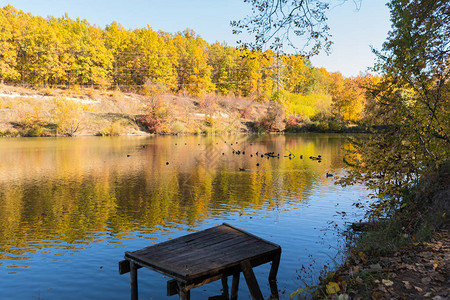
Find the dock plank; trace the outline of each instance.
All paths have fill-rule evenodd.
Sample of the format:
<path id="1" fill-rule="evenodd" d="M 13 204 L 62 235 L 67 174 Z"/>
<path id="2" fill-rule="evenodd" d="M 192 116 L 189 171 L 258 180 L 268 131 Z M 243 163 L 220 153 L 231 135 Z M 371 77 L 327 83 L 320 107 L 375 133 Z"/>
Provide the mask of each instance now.
<path id="1" fill-rule="evenodd" d="M 136 256 L 152 258 L 152 260 L 162 260 L 169 256 L 175 256 L 193 249 L 197 249 L 202 248 L 211 244 L 215 244 L 220 242 L 238 237 L 243 235 L 235 231 L 233 232 L 228 228 L 224 228 L 219 231 L 217 230 L 211 230 L 206 234 L 191 234 L 189 238 L 181 238 L 164 242 L 163 243 L 147 247 L 136 251 L 130 252 L 132 255 Z"/>
<path id="2" fill-rule="evenodd" d="M 222 278 L 224 283 L 227 276 L 233 275 L 233 285 L 231 295 L 234 299 L 237 295 L 237 287 L 239 280 L 239 272 L 243 272 L 254 297 L 259 297 L 260 291 L 251 269 L 256 266 L 273 261 L 273 266 L 269 280 L 274 281 L 278 267 L 281 250 L 280 246 L 239 229 L 225 223 L 224 224 L 150 246 L 134 251 L 125 251 L 125 259 L 137 267 L 146 267 L 174 278 L 176 282 L 168 281 L 168 293 L 173 294 L 176 289 L 181 296 L 189 297 L 189 290 L 202 285 Z M 122 262 L 119 265 L 121 274 L 127 271 L 127 264 Z"/>
<path id="3" fill-rule="evenodd" d="M 273 244 L 268 244 L 263 241 L 240 234 L 235 238 L 231 238 L 219 240 L 209 240 L 212 242 L 208 244 L 197 243 L 195 247 L 187 247 L 175 252 L 171 251 L 166 252 L 158 249 L 159 252 L 154 252 L 154 249 L 150 249 L 144 253 L 131 253 L 136 257 L 140 258 L 144 262 L 150 265 L 156 265 L 177 271 L 180 274 L 186 274 L 186 277 L 196 277 L 198 273 L 202 273 L 210 269 L 218 269 L 220 266 L 229 267 L 234 264 L 238 265 L 240 261 L 254 257 L 274 249 Z"/>

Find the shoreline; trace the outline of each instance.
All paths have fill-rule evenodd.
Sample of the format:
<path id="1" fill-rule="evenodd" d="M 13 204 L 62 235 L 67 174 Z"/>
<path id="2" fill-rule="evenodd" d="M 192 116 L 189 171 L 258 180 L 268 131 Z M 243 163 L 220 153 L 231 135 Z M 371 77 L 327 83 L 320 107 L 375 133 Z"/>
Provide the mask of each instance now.
<path id="1" fill-rule="evenodd" d="M 88 89 L 81 91 L 44 89 L 36 90 L 4 85 L 0 85 L 0 137 L 34 137 L 57 136 L 115 136 L 159 134 L 164 135 L 192 134 L 199 135 L 244 134 L 273 133 L 277 134 L 298 133 L 367 133 L 371 132 L 361 125 L 340 123 L 332 118 L 326 119 L 310 120 L 306 117 L 286 116 L 281 104 L 274 102 L 261 102 L 247 98 L 210 95 L 200 97 L 172 94 L 147 95 L 104 90 Z"/>
<path id="2" fill-rule="evenodd" d="M 450 279 L 450 221 L 448 217 L 450 213 L 450 204 L 448 200 L 450 193 L 450 160 L 443 163 L 435 174 L 428 174 L 422 178 L 418 185 L 404 195 L 408 205 L 396 210 L 391 218 L 370 222 L 370 226 L 363 228 L 357 228 L 349 229 L 346 237 L 346 261 L 320 279 L 320 284 L 312 293 L 314 299 L 419 299 L 426 298 L 435 300 L 448 299 L 450 295 L 450 287 L 448 283 Z M 357 229 L 365 230 L 358 234 Z"/>

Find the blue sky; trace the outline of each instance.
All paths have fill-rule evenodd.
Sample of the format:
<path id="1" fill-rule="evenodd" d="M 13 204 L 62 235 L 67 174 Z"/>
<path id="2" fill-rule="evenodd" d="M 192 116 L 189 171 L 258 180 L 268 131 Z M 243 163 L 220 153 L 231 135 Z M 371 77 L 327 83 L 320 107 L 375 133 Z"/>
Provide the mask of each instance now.
<path id="1" fill-rule="evenodd" d="M 217 41 L 233 46 L 238 38 L 232 34 L 229 22 L 244 17 L 249 11 L 249 6 L 241 0 L 99 0 L 13 0 L 7 1 L 1 0 L 2 6 L 9 4 L 26 12 L 45 17 L 50 16 L 60 17 L 67 12 L 71 18 L 87 19 L 91 23 L 103 27 L 113 21 L 119 22 L 127 29 L 141 28 L 149 25 L 155 30 L 161 30 L 169 32 L 181 31 L 187 28 L 192 29 L 210 43 Z M 333 52 L 328 56 L 324 53 L 312 58 L 313 66 L 324 67 L 331 72 L 339 71 L 346 76 L 353 76 L 373 65 L 375 57 L 371 52 L 370 44 L 379 50 L 390 28 L 389 12 L 386 6 L 386 0 L 362 0 L 360 11 L 356 11 L 354 2 L 350 0 L 343 4 L 335 7 L 329 11 L 328 16 L 334 43 Z"/>

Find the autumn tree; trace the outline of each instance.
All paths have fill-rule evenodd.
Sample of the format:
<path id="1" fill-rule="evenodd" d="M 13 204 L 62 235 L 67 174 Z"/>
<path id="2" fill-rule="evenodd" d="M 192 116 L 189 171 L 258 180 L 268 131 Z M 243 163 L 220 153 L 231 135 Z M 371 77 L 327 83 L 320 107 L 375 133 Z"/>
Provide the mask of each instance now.
<path id="1" fill-rule="evenodd" d="M 331 80 L 330 93 L 332 97 L 332 105 L 336 118 L 341 121 L 348 124 L 357 122 L 362 119 L 366 101 L 365 96 L 366 91 L 363 87 L 359 85 L 357 80 L 349 78 L 345 78 L 339 73 L 334 73 L 330 75 Z"/>
<path id="2" fill-rule="evenodd" d="M 191 30 L 186 30 L 174 36 L 174 41 L 179 51 L 178 78 L 179 91 L 186 91 L 192 95 L 198 96 L 213 90 L 213 85 L 211 81 L 211 66 L 208 65 L 207 60 L 207 43 Z"/>
<path id="3" fill-rule="evenodd" d="M 114 21 L 104 29 L 90 24 L 87 20 L 71 19 L 67 14 L 58 18 L 52 17 L 44 18 L 19 11 L 11 6 L 7 6 L 1 9 L 0 20 L 0 45 L 2 49 L 0 64 L 0 79 L 6 82 L 20 82 L 36 85 L 89 85 L 137 91 L 150 95 L 167 92 L 184 93 L 204 99 L 204 95 L 214 92 L 224 95 L 233 95 L 246 97 L 262 102 L 276 100 L 286 107 L 289 102 L 296 102 L 291 111 L 300 113 L 308 110 L 308 116 L 312 116 L 317 112 L 328 110 L 329 104 L 329 74 L 323 69 L 313 68 L 307 56 L 287 55 L 271 50 L 252 49 L 244 46 L 237 48 L 218 43 L 210 45 L 192 30 L 187 30 L 174 34 L 154 30 L 149 27 L 128 30 Z M 292 97 L 284 97 L 284 92 L 300 95 L 294 101 Z"/>
<path id="4" fill-rule="evenodd" d="M 19 12 L 14 8 L 10 5 L 0 9 L 0 81 L 2 84 L 6 81 L 18 79 L 19 74 L 16 68 L 17 64 L 17 46 L 16 41 L 18 34 L 19 26 L 17 26 L 17 21 L 15 17 Z"/>
<path id="5" fill-rule="evenodd" d="M 308 80 L 309 71 L 311 67 L 309 60 L 302 56 L 298 55 L 284 55 L 283 58 L 283 83 L 284 89 L 290 92 L 300 94 L 305 94 L 306 92 L 305 88 L 306 88 Z"/>
<path id="6" fill-rule="evenodd" d="M 62 28 L 58 20 L 52 17 L 47 20 L 40 17 L 32 17 L 29 21 L 28 32 L 21 46 L 27 51 L 28 78 L 28 82 L 37 84 L 52 85 L 67 82 L 68 78 L 67 73 L 70 67 L 70 60 L 68 55 L 69 45 L 65 37 L 66 31 Z"/>
<path id="7" fill-rule="evenodd" d="M 54 98 L 54 102 L 55 108 L 53 112 L 53 120 L 57 127 L 57 134 L 60 135 L 74 136 L 80 129 L 82 121 L 82 104 L 76 100 L 68 99 L 62 96 L 58 96 Z"/>
<path id="8" fill-rule="evenodd" d="M 69 50 L 71 54 L 72 63 L 70 69 L 70 77 L 77 81 L 75 82 L 82 85 L 109 85 L 109 77 L 112 67 L 113 57 L 106 47 L 102 30 L 96 26 L 92 26 L 85 20 L 78 19 L 74 20 L 67 18 L 60 19 L 70 34 L 65 35 L 66 39 L 71 39 Z"/>
<path id="9" fill-rule="evenodd" d="M 132 34 L 123 28 L 124 27 L 116 22 L 113 22 L 105 27 L 105 44 L 111 53 L 113 57 L 112 83 L 117 86 L 121 85 L 123 86 L 132 84 L 131 73 L 129 70 L 132 68 L 132 54 L 134 50 L 133 47 Z"/>
<path id="10" fill-rule="evenodd" d="M 393 0 L 388 4 L 391 11 L 392 30 L 378 55 L 377 69 L 383 73 L 383 79 L 373 91 L 375 103 L 371 105 L 372 113 L 377 121 L 374 125 L 384 124 L 384 129 L 376 133 L 372 138 L 367 140 L 361 139 L 354 141 L 355 151 L 346 158 L 353 166 L 351 173 L 344 182 L 349 183 L 361 181 L 371 188 L 376 190 L 378 197 L 372 206 L 372 216 L 379 216 L 405 205 L 403 195 L 404 191 L 416 185 L 425 174 L 434 172 L 449 159 L 450 139 L 450 80 L 450 34 L 450 2 L 442 0 Z"/>
<path id="11" fill-rule="evenodd" d="M 237 80 L 237 76 L 239 61 L 241 59 L 239 51 L 234 47 L 228 47 L 219 43 L 214 43 L 209 47 L 208 56 L 208 63 L 212 68 L 212 73 L 211 78 L 216 87 L 216 89 L 219 93 L 223 95 L 227 95 L 232 92 L 236 94 L 238 84 Z"/>
<path id="12" fill-rule="evenodd" d="M 258 86 L 262 78 L 260 67 L 259 53 L 253 50 L 242 48 L 240 50 L 240 59 L 238 63 L 238 67 L 236 79 L 237 79 L 237 90 L 240 95 L 247 97 L 257 98 L 258 90 Z"/>

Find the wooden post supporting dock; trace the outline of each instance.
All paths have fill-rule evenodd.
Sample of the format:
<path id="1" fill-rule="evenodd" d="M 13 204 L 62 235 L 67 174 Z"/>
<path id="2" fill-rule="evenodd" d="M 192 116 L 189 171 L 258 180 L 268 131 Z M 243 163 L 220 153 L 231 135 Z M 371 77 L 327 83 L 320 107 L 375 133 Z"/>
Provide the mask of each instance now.
<path id="1" fill-rule="evenodd" d="M 131 295 L 131 299 L 134 300 L 138 300 L 138 284 L 137 271 L 137 267 L 135 263 L 134 262 L 130 262 L 130 281 Z"/>
<path id="2" fill-rule="evenodd" d="M 252 299 L 263 299 L 263 297 L 258 284 L 250 263 L 248 260 L 244 260 L 246 261 L 241 262 L 241 268 L 243 272 L 244 276 L 252 297 Z"/>
<path id="3" fill-rule="evenodd" d="M 271 299 L 279 299 L 276 280 L 281 254 L 281 247 L 230 225 L 224 224 L 135 251 L 125 253 L 125 260 L 119 262 L 119 273 L 124 274 L 130 272 L 131 300 L 138 300 L 138 291 L 137 270 L 142 267 L 149 268 L 174 279 L 167 281 L 167 296 L 178 294 L 180 299 L 190 300 L 190 290 L 203 285 L 220 279 L 222 282 L 223 294 L 209 299 L 237 299 L 240 273 L 242 272 L 251 294 L 252 299 L 259 300 L 264 299 L 253 271 L 254 267 L 270 262 L 272 263 L 268 279 L 271 291 Z M 227 280 L 229 276 L 233 276 L 230 294 Z"/>

